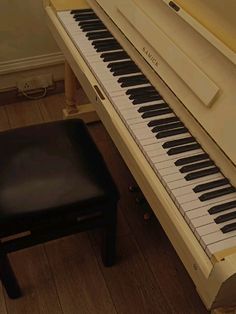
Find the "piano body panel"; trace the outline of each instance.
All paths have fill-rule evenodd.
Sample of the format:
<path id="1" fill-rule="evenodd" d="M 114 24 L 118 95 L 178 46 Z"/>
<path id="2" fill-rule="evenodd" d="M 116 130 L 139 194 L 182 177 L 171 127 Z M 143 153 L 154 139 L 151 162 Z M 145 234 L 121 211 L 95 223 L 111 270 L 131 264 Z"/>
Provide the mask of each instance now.
<path id="1" fill-rule="evenodd" d="M 211 308 L 230 307 L 236 307 L 236 294 L 235 290 L 236 284 L 236 275 L 235 271 L 236 257 L 236 253 L 225 257 L 219 262 L 215 264 L 210 274 L 208 282 L 209 288 L 215 295 L 214 297 L 214 301 L 211 306 Z M 218 278 L 224 278 L 224 280 L 220 282 Z M 199 296 L 201 293 L 199 290 Z"/>
<path id="2" fill-rule="evenodd" d="M 48 6 L 44 9 L 46 9 L 48 23 L 50 29 L 67 60 L 91 101 L 94 105 L 97 112 L 121 154 L 155 213 L 192 279 L 204 303 L 208 309 L 218 306 L 234 306 L 234 296 L 228 296 L 223 287 L 226 287 L 235 285 L 235 260 L 229 256 L 223 261 L 219 261 L 212 263 L 207 256 L 181 215 L 164 187 L 160 181 L 133 139 L 105 94 L 105 99 L 101 100 L 94 87 L 98 85 L 101 91 L 103 90 L 98 81 L 89 68 L 59 21 L 52 7 Z M 110 24 L 109 30 L 117 35 L 125 49 L 139 65 L 145 74 L 149 73 L 148 77 L 151 81 L 164 96 L 167 101 L 170 101 L 177 112 L 182 114 L 188 120 L 188 124 L 192 127 L 196 124 L 196 134 L 199 134 L 199 126 L 197 132 L 197 122 L 195 123 L 188 111 L 182 106 L 180 101 L 175 97 L 163 82 L 159 79 L 146 62 L 140 62 L 142 58 L 129 43 L 123 41 L 124 37 L 101 9 L 92 1 L 88 1 L 99 16 L 104 16 L 104 24 Z M 221 152 L 215 148 L 215 145 L 205 137 L 206 146 L 210 143 L 214 152 L 220 156 Z M 230 257 L 232 260 L 230 266 L 225 269 L 226 261 L 230 261 Z M 204 129 L 200 133 L 204 134 Z"/>
<path id="3" fill-rule="evenodd" d="M 129 16 L 129 9 L 125 0 L 119 1 L 116 6 L 108 0 L 97 0 L 114 22 L 121 29 L 143 57 L 169 86 L 182 103 L 198 122 L 222 149 L 234 165 L 236 165 L 236 149 L 235 145 L 231 145 L 230 139 L 234 130 L 234 124 L 231 124 L 232 117 L 236 117 L 236 109 L 234 102 L 236 95 L 234 86 L 236 85 L 236 66 L 210 43 L 198 33 L 192 29 L 182 18 L 170 10 L 162 0 L 148 0 L 144 2 L 140 0 L 130 0 L 129 3 L 133 3 L 132 7 L 134 12 L 135 4 L 137 7 L 137 12 L 132 13 L 131 23 L 120 13 L 121 7 Z M 157 29 L 161 29 L 173 44 L 173 48 L 168 56 L 168 60 L 165 59 L 165 51 L 159 41 L 149 31 L 149 43 L 135 27 L 143 22 L 137 19 L 135 24 L 135 18 L 140 16 L 140 11 L 155 25 Z M 208 94 L 212 86 L 211 84 L 216 85 L 220 90 L 215 94 Z M 180 63 L 176 67 L 176 72 L 171 68 L 167 62 Z M 203 77 L 209 80 L 209 84 L 201 85 L 201 72 Z M 213 100 L 208 104 L 199 99 L 197 94 L 201 95 L 202 99 L 208 98 Z M 184 57 L 181 60 L 178 56 L 179 51 L 182 51 Z M 145 30 L 146 26 L 144 22 L 140 28 Z M 192 80 L 196 82 L 191 90 Z M 152 62 L 155 58 L 157 66 Z M 175 45 L 179 49 L 175 52 Z M 162 49 L 162 55 L 158 52 Z M 217 128 L 215 122 L 218 121 Z"/>
<path id="4" fill-rule="evenodd" d="M 201 1 L 197 0 L 175 0 L 175 3 L 185 10 L 189 15 L 194 17 L 199 23 L 215 36 L 233 52 L 236 52 L 236 41 L 235 34 L 236 24 L 235 20 L 236 2 L 233 0 L 228 0 L 226 5 L 220 0 Z M 222 15 L 222 11 L 226 12 L 227 9 L 227 15 Z"/>
<path id="5" fill-rule="evenodd" d="M 82 9 L 84 8 L 88 8 L 88 4 L 87 4 L 86 0 L 69 0 L 71 1 L 65 0 L 45 0 L 43 1 L 47 1 L 45 7 L 49 5 L 49 4 L 53 7 L 55 11 L 59 11 L 68 10 L 77 9 L 78 7 Z"/>

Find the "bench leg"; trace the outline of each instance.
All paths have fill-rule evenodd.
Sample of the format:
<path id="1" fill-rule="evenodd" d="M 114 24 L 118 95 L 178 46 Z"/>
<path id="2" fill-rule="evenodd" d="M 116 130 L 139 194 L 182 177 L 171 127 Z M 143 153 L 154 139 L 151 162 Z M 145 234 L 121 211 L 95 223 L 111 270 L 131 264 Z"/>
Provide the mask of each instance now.
<path id="1" fill-rule="evenodd" d="M 105 213 L 105 217 L 106 223 L 104 233 L 103 243 L 102 254 L 102 258 L 104 266 L 108 267 L 113 265 L 115 263 L 116 255 L 116 239 L 117 219 L 117 209 L 115 208 L 109 208 Z"/>
<path id="2" fill-rule="evenodd" d="M 11 266 L 8 258 L 6 254 L 4 254 L 0 253 L 0 278 L 5 289 L 9 297 L 13 299 L 21 297 L 22 294 L 16 278 Z"/>

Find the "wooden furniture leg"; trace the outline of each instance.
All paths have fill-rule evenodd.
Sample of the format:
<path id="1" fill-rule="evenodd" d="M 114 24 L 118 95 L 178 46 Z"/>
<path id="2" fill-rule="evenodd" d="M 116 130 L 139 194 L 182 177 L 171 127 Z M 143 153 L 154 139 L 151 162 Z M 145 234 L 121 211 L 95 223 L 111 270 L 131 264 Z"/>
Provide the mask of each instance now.
<path id="1" fill-rule="evenodd" d="M 0 279 L 7 292 L 7 293 L 12 299 L 20 297 L 22 294 L 16 278 L 11 266 L 6 253 L 0 252 Z"/>
<path id="2" fill-rule="evenodd" d="M 65 60 L 65 88 L 66 106 L 66 110 L 68 115 L 73 114 L 77 114 L 78 112 L 78 110 L 76 106 L 76 87 L 77 81 L 76 77 L 73 72 L 69 64 Z"/>
<path id="3" fill-rule="evenodd" d="M 65 90 L 66 104 L 66 108 L 63 110 L 64 118 L 68 119 L 69 118 L 80 118 L 85 121 L 84 122 L 88 123 L 90 122 L 99 121 L 100 120 L 97 114 L 92 105 L 93 104 L 76 104 L 76 97 L 77 79 L 73 71 L 67 61 L 65 61 Z"/>

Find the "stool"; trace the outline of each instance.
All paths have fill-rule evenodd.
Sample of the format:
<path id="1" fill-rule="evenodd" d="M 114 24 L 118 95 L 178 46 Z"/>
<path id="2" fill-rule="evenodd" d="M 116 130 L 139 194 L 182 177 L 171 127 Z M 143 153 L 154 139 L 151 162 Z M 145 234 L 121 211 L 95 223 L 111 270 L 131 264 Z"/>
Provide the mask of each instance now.
<path id="1" fill-rule="evenodd" d="M 0 162 L 0 278 L 10 298 L 16 298 L 21 296 L 21 290 L 8 259 L 7 254 L 14 251 L 47 241 L 82 231 L 90 230 L 94 228 L 103 228 L 103 234 L 102 259 L 105 266 L 111 266 L 115 261 L 116 221 L 117 204 L 119 197 L 116 187 L 110 175 L 101 155 L 89 134 L 86 127 L 82 121 L 74 119 L 54 122 L 5 131 L 0 133 L 0 145 L 1 149 Z"/>

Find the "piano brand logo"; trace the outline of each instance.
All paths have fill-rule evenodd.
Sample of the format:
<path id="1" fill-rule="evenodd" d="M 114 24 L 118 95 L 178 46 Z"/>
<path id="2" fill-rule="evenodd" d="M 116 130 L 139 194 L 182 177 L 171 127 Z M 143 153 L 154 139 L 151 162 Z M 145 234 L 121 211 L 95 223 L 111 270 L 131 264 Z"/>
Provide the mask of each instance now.
<path id="1" fill-rule="evenodd" d="M 154 65 L 158 66 L 157 58 L 155 58 L 151 52 L 145 47 L 143 47 L 142 51 L 143 49 L 143 51 L 150 60 Z"/>

